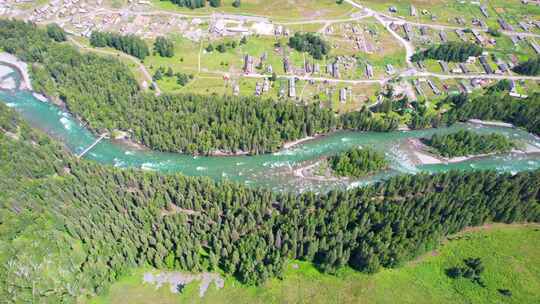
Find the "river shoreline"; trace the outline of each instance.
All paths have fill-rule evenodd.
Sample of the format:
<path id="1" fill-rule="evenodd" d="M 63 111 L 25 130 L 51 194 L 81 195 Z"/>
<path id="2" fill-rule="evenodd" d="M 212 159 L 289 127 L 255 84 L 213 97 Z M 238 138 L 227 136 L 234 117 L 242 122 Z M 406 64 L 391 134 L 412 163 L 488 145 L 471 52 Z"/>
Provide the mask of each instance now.
<path id="1" fill-rule="evenodd" d="M 22 75 L 22 80 L 19 89 L 22 90 L 32 90 L 31 79 L 28 70 L 28 64 L 20 60 L 13 55 L 5 52 L 0 52 L 0 62 L 12 68 L 16 69 L 19 74 Z"/>
<path id="2" fill-rule="evenodd" d="M 285 142 L 283 145 L 282 150 L 286 150 L 301 144 L 321 137 L 325 135 L 316 135 L 314 136 L 309 136 L 293 141 Z"/>
<path id="3" fill-rule="evenodd" d="M 426 165 L 445 164 L 458 163 L 470 160 L 483 158 L 498 155 L 502 155 L 510 153 L 521 154 L 540 154 L 540 148 L 534 146 L 528 143 L 524 149 L 513 149 L 507 153 L 496 153 L 498 152 L 471 155 L 448 158 L 434 154 L 428 151 L 428 147 L 423 143 L 420 138 L 412 138 L 407 140 L 407 144 L 411 147 L 412 154 L 417 159 L 412 161 L 416 165 Z"/>
<path id="4" fill-rule="evenodd" d="M 313 174 L 313 169 L 322 164 L 325 160 L 324 158 L 318 160 L 311 164 L 302 166 L 293 170 L 293 174 L 294 176 L 302 179 L 323 182 L 332 182 L 341 181 L 345 182 L 350 179 L 346 177 L 326 176 L 320 176 Z"/>
<path id="5" fill-rule="evenodd" d="M 279 152 L 254 155 L 231 155 L 227 153 L 218 152 L 219 156 L 203 155 L 194 158 L 192 154 L 172 153 L 153 151 L 131 139 L 129 131 L 116 130 L 116 135 L 112 132 L 112 140 L 103 141 L 94 153 L 88 153 L 85 158 L 107 165 L 112 165 L 122 168 L 148 169 L 168 173 L 179 173 L 189 176 L 207 176 L 216 180 L 228 179 L 250 185 L 269 187 L 277 191 L 288 189 L 296 191 L 312 191 L 323 192 L 337 188 L 362 186 L 365 182 L 374 182 L 400 174 L 413 174 L 419 172 L 439 173 L 454 169 L 473 170 L 490 169 L 511 172 L 540 169 L 540 154 L 532 156 L 521 156 L 514 153 L 471 161 L 471 166 L 445 164 L 422 167 L 410 161 L 415 158 L 407 144 L 407 139 L 471 128 L 472 123 L 457 124 L 434 129 L 403 131 L 379 132 L 350 131 L 338 130 L 322 135 L 312 136 L 285 143 Z M 91 130 L 83 120 L 75 114 L 71 114 L 67 106 L 57 106 L 52 101 L 45 103 L 37 99 L 31 91 L 18 89 L 11 92 L 0 92 L 0 96 L 7 96 L 3 102 L 14 108 L 40 129 L 64 143 L 71 152 L 83 150 L 96 140 L 96 133 L 101 130 Z M 316 162 L 343 149 L 356 146 L 369 146 L 383 151 L 395 160 L 388 170 L 361 179 L 351 178 L 337 178 L 326 173 L 324 168 L 318 168 Z M 493 132 L 511 133 L 514 137 L 530 144 L 529 150 L 540 148 L 540 139 L 520 128 L 504 130 L 497 126 L 480 126 L 472 129 L 484 128 Z M 17 69 L 12 68 L 17 83 L 21 77 Z M 478 160 L 479 166 L 473 166 Z"/>
<path id="6" fill-rule="evenodd" d="M 245 151 L 240 150 L 235 152 L 227 152 L 220 150 L 216 150 L 209 153 L 209 156 L 220 157 L 228 157 L 241 156 L 245 156 L 250 155 L 250 153 Z M 193 155 L 196 156 L 201 156 L 199 155 Z"/>
<path id="7" fill-rule="evenodd" d="M 487 121 L 476 119 L 469 119 L 467 122 L 474 124 L 476 124 L 488 126 L 494 126 L 511 128 L 515 128 L 516 127 L 512 124 L 499 121 Z"/>

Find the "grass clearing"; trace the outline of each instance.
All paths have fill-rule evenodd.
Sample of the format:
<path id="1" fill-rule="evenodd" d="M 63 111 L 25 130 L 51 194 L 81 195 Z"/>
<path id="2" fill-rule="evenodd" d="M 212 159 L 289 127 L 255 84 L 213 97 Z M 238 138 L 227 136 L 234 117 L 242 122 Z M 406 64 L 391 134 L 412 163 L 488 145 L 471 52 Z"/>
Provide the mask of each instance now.
<path id="1" fill-rule="evenodd" d="M 540 227 L 536 225 L 507 225 L 497 224 L 469 230 L 452 237 L 438 250 L 427 254 L 397 269 L 386 269 L 374 275 L 363 274 L 350 269 L 343 269 L 335 276 L 320 273 L 314 266 L 308 263 L 295 261 L 288 264 L 283 280 L 273 279 L 259 287 L 242 285 L 231 277 L 227 278 L 223 289 L 217 290 L 212 284 L 203 299 L 198 297 L 198 284 L 189 284 L 179 296 L 162 289 L 156 291 L 154 287 L 140 283 L 143 271 L 138 270 L 113 285 L 108 294 L 88 302 L 93 304 L 108 303 L 288 303 L 412 303 L 416 304 L 451 303 L 539 303 L 540 297 L 537 288 L 540 284 Z M 463 258 L 480 257 L 485 267 L 482 277 L 487 287 L 483 288 L 467 279 L 451 279 L 444 273 L 447 268 L 463 265 Z M 505 297 L 499 293 L 497 289 L 508 289 L 512 291 L 512 297 Z M 149 302 L 141 302 L 144 298 Z"/>
<path id="2" fill-rule="evenodd" d="M 194 15 L 205 15 L 216 12 L 235 14 L 256 15 L 271 18 L 275 21 L 298 21 L 298 19 L 306 20 L 336 18 L 343 18 L 358 10 L 345 3 L 338 5 L 335 0 L 300 0 L 296 1 L 282 0 L 271 1 L 257 0 L 242 0 L 240 9 L 232 6 L 233 0 L 222 0 L 222 6 L 214 9 L 208 5 L 203 8 L 193 9 L 180 7 L 168 1 L 152 0 L 152 4 L 156 9 L 176 12 L 187 13 Z"/>
<path id="3" fill-rule="evenodd" d="M 165 285 L 158 289 L 153 285 L 147 284 L 143 284 L 143 277 L 144 273 L 152 270 L 147 268 L 134 269 L 131 274 L 122 277 L 119 281 L 114 284 L 108 293 L 102 296 L 94 298 L 88 301 L 80 300 L 80 303 L 94 304 L 117 303 L 142 304 L 168 304 L 179 303 L 179 296 L 170 291 L 169 285 Z"/>

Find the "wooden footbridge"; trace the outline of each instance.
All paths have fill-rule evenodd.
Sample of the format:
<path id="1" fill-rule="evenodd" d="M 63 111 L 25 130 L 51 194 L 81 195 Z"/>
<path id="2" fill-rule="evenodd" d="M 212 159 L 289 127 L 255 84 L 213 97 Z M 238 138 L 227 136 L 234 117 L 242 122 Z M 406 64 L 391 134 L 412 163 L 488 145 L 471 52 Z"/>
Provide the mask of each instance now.
<path id="1" fill-rule="evenodd" d="M 81 158 L 87 153 L 95 147 L 100 141 L 108 136 L 108 133 L 103 133 L 100 137 L 95 140 L 92 144 L 85 149 L 78 155 L 77 154 L 77 158 Z"/>

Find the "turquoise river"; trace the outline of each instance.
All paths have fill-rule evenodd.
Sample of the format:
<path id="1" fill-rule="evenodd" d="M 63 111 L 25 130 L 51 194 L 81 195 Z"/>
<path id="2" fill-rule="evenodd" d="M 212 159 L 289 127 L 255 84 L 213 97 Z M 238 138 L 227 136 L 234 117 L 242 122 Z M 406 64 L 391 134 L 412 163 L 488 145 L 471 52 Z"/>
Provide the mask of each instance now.
<path id="1" fill-rule="evenodd" d="M 463 129 L 469 129 L 479 133 L 498 132 L 534 149 L 540 148 L 540 138 L 519 129 L 494 126 L 488 126 L 461 123 L 445 128 L 415 131 L 398 131 L 385 133 L 369 132 L 339 132 L 272 154 L 252 156 L 217 157 L 201 157 L 136 149 L 104 139 L 85 155 L 86 159 L 123 168 L 131 167 L 170 173 L 180 173 L 192 176 L 207 176 L 216 180 L 227 179 L 252 185 L 269 187 L 275 190 L 291 190 L 302 191 L 307 190 L 322 191 L 335 187 L 352 187 L 382 179 L 396 174 L 426 172 L 441 172 L 453 169 L 471 170 L 492 169 L 499 171 L 515 172 L 540 168 L 540 153 L 512 153 L 472 159 L 463 162 L 422 165 L 415 160 L 409 139 L 429 136 L 436 133 L 441 134 Z M 61 142 L 74 153 L 79 153 L 96 141 L 96 135 L 91 133 L 67 112 L 49 102 L 40 101 L 32 92 L 18 89 L 21 77 L 17 71 L 5 65 L 0 65 L 0 82 L 9 78 L 14 84 L 11 89 L 0 90 L 0 100 L 20 113 L 31 125 L 40 129 Z M 314 162 L 321 158 L 355 146 L 371 147 L 384 153 L 391 162 L 391 168 L 385 172 L 359 180 L 317 180 L 305 178 L 298 174 L 298 168 Z"/>

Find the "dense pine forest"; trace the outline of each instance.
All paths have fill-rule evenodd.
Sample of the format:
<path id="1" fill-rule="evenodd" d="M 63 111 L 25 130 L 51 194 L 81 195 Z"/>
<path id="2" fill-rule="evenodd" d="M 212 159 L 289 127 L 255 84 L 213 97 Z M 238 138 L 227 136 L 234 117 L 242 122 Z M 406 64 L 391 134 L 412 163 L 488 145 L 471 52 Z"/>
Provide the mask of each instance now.
<path id="1" fill-rule="evenodd" d="M 481 55 L 482 51 L 481 47 L 477 45 L 472 43 L 458 42 L 448 42 L 440 45 L 432 46 L 425 50 L 418 52 L 412 56 L 411 60 L 416 62 L 421 61 L 427 59 L 433 59 L 446 61 L 451 62 L 464 62 L 471 56 L 475 57 Z"/>
<path id="2" fill-rule="evenodd" d="M 500 82 L 485 91 L 483 95 L 469 96 L 465 94 L 451 95 L 437 103 L 438 108 L 448 107 L 450 109 L 442 113 L 432 112 L 426 111 L 425 107 L 418 107 L 418 104 L 413 102 L 412 105 L 418 111 L 412 113 L 408 126 L 412 129 L 419 129 L 449 125 L 459 121 L 464 122 L 470 119 L 477 119 L 491 121 L 501 121 L 509 123 L 540 136 L 540 93 L 536 92 L 524 99 L 519 98 L 515 98 L 509 95 L 504 82 Z"/>
<path id="3" fill-rule="evenodd" d="M 353 148 L 333 156 L 328 159 L 331 168 L 336 175 L 350 177 L 360 177 L 387 168 L 389 164 L 385 158 L 384 154 L 369 148 Z"/>
<path id="4" fill-rule="evenodd" d="M 516 145 L 505 136 L 497 133 L 485 134 L 479 134 L 466 130 L 462 130 L 455 133 L 442 135 L 435 134 L 430 139 L 423 139 L 423 142 L 435 149 L 438 154 L 447 157 L 451 157 L 495 153 L 502 153 L 511 151 Z"/>
<path id="5" fill-rule="evenodd" d="M 318 194 L 276 193 L 225 181 L 218 183 L 206 178 L 194 178 L 133 170 L 123 170 L 77 159 L 66 153 L 60 145 L 28 127 L 13 111 L 0 104 L 0 288 L 0 297 L 8 302 L 75 302 L 75 298 L 103 292 L 108 285 L 131 267 L 146 265 L 161 268 L 195 271 L 220 269 L 247 284 L 257 284 L 282 274 L 283 263 L 288 259 L 299 259 L 313 262 L 324 272 L 332 273 L 346 264 L 364 272 L 375 272 L 381 267 L 395 267 L 437 246 L 441 238 L 469 226 L 481 225 L 486 222 L 540 222 L 540 171 L 526 172 L 510 175 L 488 171 L 470 172 L 451 172 L 435 175 L 401 176 L 363 188 Z"/>
<path id="6" fill-rule="evenodd" d="M 540 135 L 540 93 L 534 93 L 525 99 L 514 98 L 503 92 L 483 95 L 472 98 L 465 95 L 460 95 L 450 96 L 447 100 L 452 106 L 451 110 L 447 112 L 442 116 L 442 120 L 446 123 L 450 124 L 459 121 L 465 121 L 469 119 L 476 119 L 500 121 L 511 123 L 518 127 L 521 127 L 534 134 Z"/>

